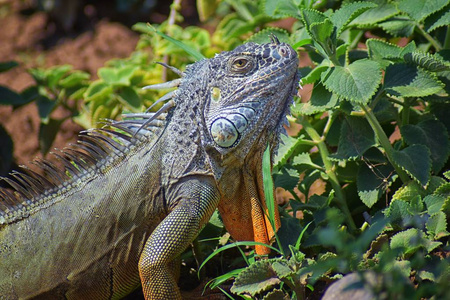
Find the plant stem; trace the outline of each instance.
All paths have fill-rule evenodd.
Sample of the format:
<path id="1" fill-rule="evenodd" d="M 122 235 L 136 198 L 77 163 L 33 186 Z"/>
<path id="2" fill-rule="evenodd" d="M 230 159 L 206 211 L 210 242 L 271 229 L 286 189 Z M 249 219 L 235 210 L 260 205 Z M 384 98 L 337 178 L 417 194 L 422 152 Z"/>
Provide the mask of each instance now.
<path id="1" fill-rule="evenodd" d="M 390 143 L 388 138 L 385 133 L 375 116 L 371 108 L 364 104 L 360 105 L 365 114 L 365 115 L 377 138 L 377 139 L 383 148 L 386 154 L 387 158 L 399 176 L 403 183 L 406 183 L 410 181 L 409 177 L 395 162 L 393 158 L 394 149 Z"/>
<path id="2" fill-rule="evenodd" d="M 426 40 L 430 42 L 435 49 L 437 51 L 443 50 L 442 49 L 442 47 L 438 41 L 437 41 L 430 35 L 425 31 L 423 29 L 421 26 L 422 25 L 416 25 L 415 28 L 415 30 L 423 36 Z"/>
<path id="3" fill-rule="evenodd" d="M 445 49 L 449 49 L 450 47 L 450 26 L 447 26 L 446 36 L 444 41 L 444 45 L 443 48 Z"/>
<path id="4" fill-rule="evenodd" d="M 325 172 L 328 176 L 331 184 L 335 192 L 336 196 L 336 201 L 345 215 L 347 220 L 348 225 L 351 231 L 355 231 L 356 227 L 346 202 L 345 196 L 340 185 L 337 177 L 334 171 L 334 165 L 329 159 L 329 152 L 326 145 L 324 141 L 324 137 L 321 137 L 318 133 L 312 126 L 305 118 L 300 118 L 300 123 L 303 127 L 312 140 L 317 144 L 318 149 L 325 167 Z M 331 116 L 328 117 L 331 118 Z"/>
<path id="5" fill-rule="evenodd" d="M 402 112 L 401 126 L 403 126 L 409 124 L 410 110 L 410 102 L 408 98 L 404 98 Z"/>

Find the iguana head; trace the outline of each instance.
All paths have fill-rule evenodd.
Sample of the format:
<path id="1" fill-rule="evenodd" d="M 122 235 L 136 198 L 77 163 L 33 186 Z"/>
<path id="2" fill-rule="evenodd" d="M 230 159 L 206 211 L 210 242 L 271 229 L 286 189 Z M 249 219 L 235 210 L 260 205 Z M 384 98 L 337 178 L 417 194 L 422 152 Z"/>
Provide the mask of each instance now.
<path id="1" fill-rule="evenodd" d="M 287 113 L 298 84 L 298 56 L 290 45 L 279 42 L 277 38 L 273 36 L 272 43 L 264 44 L 247 43 L 229 52 L 222 52 L 212 59 L 208 65 L 210 69 L 204 111 L 204 120 L 209 133 L 206 142 L 209 146 L 224 156 L 230 153 L 242 159 L 253 151 L 250 150 L 255 146 L 259 147 L 263 141 L 266 145 L 269 138 L 277 137 Z"/>

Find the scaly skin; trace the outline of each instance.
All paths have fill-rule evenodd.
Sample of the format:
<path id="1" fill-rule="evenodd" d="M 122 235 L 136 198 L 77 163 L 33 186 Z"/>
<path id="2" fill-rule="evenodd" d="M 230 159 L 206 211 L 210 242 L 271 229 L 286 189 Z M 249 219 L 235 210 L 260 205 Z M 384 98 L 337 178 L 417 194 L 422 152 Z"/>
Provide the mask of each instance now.
<path id="1" fill-rule="evenodd" d="M 210 59 L 188 66 L 172 99 L 158 114 L 134 115 L 132 119 L 112 123 L 109 128 L 91 130 L 82 137 L 83 142 L 60 154 L 66 171 L 41 163 L 50 180 L 25 170 L 26 175 L 15 175 L 15 181 L 7 180 L 15 189 L 14 194 L 5 190 L 0 190 L 0 299 L 119 299 L 142 284 L 145 299 L 182 299 L 177 284 L 177 264 L 179 256 L 193 240 L 218 206 L 226 227 L 235 239 L 270 243 L 274 231 L 280 226 L 277 213 L 276 229 L 271 227 L 265 215 L 267 211 L 262 184 L 262 154 L 268 143 L 276 150 L 282 126 L 298 82 L 296 53 L 289 45 L 281 43 L 274 37 L 272 43 L 260 45 L 249 43 Z M 268 253 L 267 247 L 256 247 L 258 254 Z"/>

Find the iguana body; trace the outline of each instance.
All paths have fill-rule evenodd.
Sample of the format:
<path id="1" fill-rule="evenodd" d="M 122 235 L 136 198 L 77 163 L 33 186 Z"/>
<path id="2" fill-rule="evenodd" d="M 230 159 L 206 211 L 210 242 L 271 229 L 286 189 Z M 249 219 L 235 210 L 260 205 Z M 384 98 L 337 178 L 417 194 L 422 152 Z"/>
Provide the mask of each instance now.
<path id="1" fill-rule="evenodd" d="M 226 227 L 235 239 L 260 241 L 268 243 L 273 232 L 264 215 L 264 201 L 261 166 L 262 154 L 268 143 L 275 147 L 298 82 L 297 67 L 298 59 L 294 49 L 274 38 L 271 44 L 259 45 L 248 43 L 230 52 L 221 53 L 212 59 L 202 60 L 188 67 L 172 98 L 158 113 L 134 115 L 134 119 L 111 123 L 109 128 L 87 131 L 77 144 L 59 154 L 66 170 L 61 171 L 46 163 L 39 164 L 47 173 L 49 180 L 24 168 L 24 173 L 15 173 L 16 181 L 8 180 L 16 192 L 0 191 L 0 241 L 0 299 L 23 299 L 36 297 L 44 299 L 116 299 L 124 296 L 142 283 L 145 299 L 181 299 L 176 281 L 178 257 L 197 235 L 218 206 Z M 261 253 L 266 250 L 263 246 L 256 250 Z"/>

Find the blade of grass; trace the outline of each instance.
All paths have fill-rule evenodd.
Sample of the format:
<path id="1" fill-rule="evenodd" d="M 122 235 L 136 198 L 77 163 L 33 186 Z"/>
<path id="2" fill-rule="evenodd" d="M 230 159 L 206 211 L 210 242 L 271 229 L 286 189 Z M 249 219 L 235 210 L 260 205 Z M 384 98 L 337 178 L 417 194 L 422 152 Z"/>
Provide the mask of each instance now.
<path id="1" fill-rule="evenodd" d="M 163 38 L 171 42 L 179 47 L 185 51 L 197 60 L 205 59 L 205 56 L 204 56 L 199 52 L 195 49 L 190 47 L 182 42 L 175 39 L 159 31 L 154 27 L 150 24 L 146 24 L 151 28 L 151 30 Z"/>

